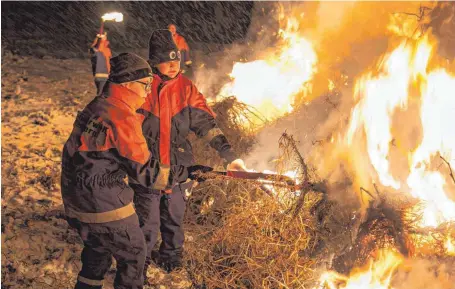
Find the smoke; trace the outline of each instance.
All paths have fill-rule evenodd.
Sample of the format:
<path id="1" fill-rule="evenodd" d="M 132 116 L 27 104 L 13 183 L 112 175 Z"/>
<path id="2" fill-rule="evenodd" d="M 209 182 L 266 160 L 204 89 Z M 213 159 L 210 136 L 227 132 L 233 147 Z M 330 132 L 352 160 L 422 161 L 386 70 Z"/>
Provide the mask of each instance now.
<path id="1" fill-rule="evenodd" d="M 279 24 L 277 19 L 278 7 L 275 2 L 255 2 L 252 12 L 250 24 L 245 38 L 232 43 L 223 45 L 221 50 L 218 45 L 206 46 L 202 55 L 196 55 L 197 60 L 199 66 L 194 76 L 194 82 L 198 88 L 208 99 L 215 100 L 222 86 L 230 81 L 229 75 L 235 62 L 248 62 L 260 59 L 269 51 L 273 50 L 274 44 L 277 40 L 277 33 L 279 29 Z"/>
<path id="2" fill-rule="evenodd" d="M 444 263 L 440 262 L 435 262 L 435 260 L 415 259 L 410 260 L 408 259 L 399 267 L 393 279 L 392 287 L 398 289 L 454 289 L 455 280 L 454 263 L 449 260 Z"/>

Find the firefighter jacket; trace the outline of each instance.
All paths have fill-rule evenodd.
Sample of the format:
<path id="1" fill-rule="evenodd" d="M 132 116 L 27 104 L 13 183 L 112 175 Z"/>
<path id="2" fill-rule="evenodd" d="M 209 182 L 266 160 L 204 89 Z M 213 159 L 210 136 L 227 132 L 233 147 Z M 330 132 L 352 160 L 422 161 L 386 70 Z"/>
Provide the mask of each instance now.
<path id="1" fill-rule="evenodd" d="M 142 118 L 136 111 L 142 103 L 140 96 L 127 88 L 119 85 L 111 84 L 106 94 L 98 96 L 88 104 L 82 112 L 78 113 L 72 132 L 63 149 L 61 186 L 66 215 L 71 218 L 75 218 L 85 223 L 104 223 L 121 220 L 135 213 L 132 203 L 134 192 L 125 181 L 127 175 L 145 187 L 151 188 L 159 173 L 158 163 L 152 159 L 141 129 Z"/>
<path id="2" fill-rule="evenodd" d="M 144 115 L 144 121 L 142 126 L 143 132 L 152 155 L 158 157 L 162 169 L 166 168 L 170 170 L 169 179 L 164 179 L 160 182 L 172 184 L 186 181 L 188 174 L 185 168 L 194 164 L 194 159 L 190 143 L 187 139 L 190 132 L 194 132 L 197 137 L 205 138 L 212 148 L 216 149 L 222 158 L 229 162 L 236 159 L 231 146 L 222 132 L 218 127 L 215 120 L 216 115 L 207 104 L 205 98 L 191 81 L 180 73 L 176 78 L 165 80 L 157 74 L 154 75 L 151 93 L 149 93 L 144 104 L 138 112 Z"/>
<path id="3" fill-rule="evenodd" d="M 93 43 L 90 50 L 92 67 L 92 71 L 94 76 L 95 83 L 97 90 L 97 95 L 101 94 L 108 78 L 110 70 L 110 59 L 112 56 L 111 50 L 109 46 L 109 42 L 106 35 L 97 35 L 97 37 Z"/>
<path id="4" fill-rule="evenodd" d="M 190 50 L 185 38 L 177 33 L 176 32 L 173 36 L 173 39 L 179 51 L 181 51 L 182 63 L 188 65 L 190 65 L 192 62 L 190 58 L 189 50 Z"/>

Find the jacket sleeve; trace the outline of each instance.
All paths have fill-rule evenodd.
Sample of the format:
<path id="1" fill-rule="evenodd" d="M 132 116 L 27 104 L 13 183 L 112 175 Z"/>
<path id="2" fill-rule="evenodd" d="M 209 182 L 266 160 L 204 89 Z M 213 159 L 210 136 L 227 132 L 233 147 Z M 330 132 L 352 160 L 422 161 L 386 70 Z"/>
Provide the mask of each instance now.
<path id="1" fill-rule="evenodd" d="M 152 158 L 147 146 L 144 136 L 142 135 L 141 124 L 135 116 L 134 117 L 130 116 L 125 118 L 122 123 L 115 126 L 115 144 L 122 161 L 122 164 L 128 175 L 130 177 L 143 186 L 149 188 L 153 188 L 155 182 L 160 176 L 161 170 L 158 162 Z"/>
<path id="2" fill-rule="evenodd" d="M 110 69 L 110 59 L 112 55 L 109 46 L 109 42 L 105 36 L 97 36 L 97 38 L 92 45 L 90 50 L 91 56 L 92 70 L 94 77 L 95 84 L 97 89 L 97 96 L 103 91 L 104 86 L 107 81 L 109 75 Z"/>
<path id="3" fill-rule="evenodd" d="M 188 101 L 190 112 L 190 129 L 200 138 L 204 138 L 209 143 L 211 147 L 218 151 L 220 157 L 224 158 L 227 162 L 231 162 L 237 158 L 229 142 L 215 121 L 216 115 L 209 106 L 208 106 L 204 96 L 198 91 L 194 84 L 191 84 L 190 94 Z"/>

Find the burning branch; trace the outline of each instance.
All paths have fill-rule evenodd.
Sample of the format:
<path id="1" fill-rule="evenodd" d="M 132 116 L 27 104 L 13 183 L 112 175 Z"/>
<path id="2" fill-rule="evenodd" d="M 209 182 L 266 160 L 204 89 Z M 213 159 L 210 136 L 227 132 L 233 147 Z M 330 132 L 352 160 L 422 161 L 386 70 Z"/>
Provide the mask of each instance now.
<path id="1" fill-rule="evenodd" d="M 420 33 L 419 37 L 424 34 L 426 30 L 428 27 L 428 23 L 429 21 L 425 18 L 429 15 L 428 11 L 432 11 L 434 9 L 424 6 L 420 5 L 418 15 L 417 13 L 403 12 L 396 12 L 392 14 L 396 15 L 400 15 L 401 14 L 409 16 L 413 16 L 417 18 L 418 25 L 413 32 L 411 36 L 414 37 L 415 34 L 416 36 L 416 32 L 420 29 Z"/>
<path id="2" fill-rule="evenodd" d="M 308 182 L 309 178 L 308 167 L 304 160 L 304 159 L 298 150 L 296 143 L 296 142 L 292 136 L 293 135 L 289 135 L 285 132 L 286 133 L 283 133 L 279 141 L 280 145 L 280 148 L 290 147 L 291 148 L 293 153 L 296 155 L 300 165 L 303 171 L 303 182 Z"/>
<path id="3" fill-rule="evenodd" d="M 376 199 L 375 198 L 369 191 L 362 187 L 360 187 L 360 191 L 365 193 L 369 195 L 372 199 Z M 362 197 L 362 201 L 363 203 L 363 199 Z"/>
<path id="4" fill-rule="evenodd" d="M 419 14 L 406 12 L 396 12 L 393 14 L 404 14 L 410 16 L 415 16 L 419 22 L 423 20 L 426 15 L 427 17 L 426 11 L 431 11 L 432 9 L 428 7 L 422 6 L 420 6 L 419 9 Z"/>
<path id="5" fill-rule="evenodd" d="M 306 194 L 311 191 L 320 192 L 325 194 L 326 192 L 325 183 L 315 183 L 310 180 L 309 168 L 304 159 L 300 153 L 297 147 L 296 142 L 293 137 L 285 132 L 282 135 L 279 141 L 279 146 L 286 151 L 287 147 L 291 150 L 291 153 L 295 154 L 302 170 L 302 184 L 298 186 L 300 191 L 300 195 L 296 203 L 294 210 L 293 216 L 296 217 L 303 207 L 305 199 Z M 324 203 L 325 196 L 316 207 L 318 207 Z M 289 213 L 290 209 L 286 212 Z"/>
<path id="6" fill-rule="evenodd" d="M 454 177 L 452 169 L 450 163 L 445 159 L 441 156 L 439 157 L 446 163 L 448 167 L 450 172 L 450 176 L 454 183 L 455 185 L 455 177 Z"/>

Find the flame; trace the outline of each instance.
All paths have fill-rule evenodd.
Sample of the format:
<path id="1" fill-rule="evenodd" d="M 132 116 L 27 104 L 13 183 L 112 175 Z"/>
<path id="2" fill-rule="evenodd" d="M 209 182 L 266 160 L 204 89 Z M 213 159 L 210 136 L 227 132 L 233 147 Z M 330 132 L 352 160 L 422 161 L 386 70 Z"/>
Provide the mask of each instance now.
<path id="1" fill-rule="evenodd" d="M 396 268 L 401 264 L 403 260 L 401 256 L 391 251 L 382 250 L 378 252 L 378 259 L 374 261 L 371 259 L 367 268 L 353 270 L 349 277 L 337 273 L 332 271 L 322 274 L 320 278 L 320 288 L 339 289 L 392 289 L 390 284 L 392 275 Z"/>
<path id="2" fill-rule="evenodd" d="M 411 55 L 411 51 L 402 45 L 393 52 L 387 60 L 382 64 L 383 74 L 375 78 L 371 72 L 362 77 L 356 84 L 354 97 L 359 100 L 353 111 L 347 137 L 348 145 L 352 144 L 355 133 L 359 131 L 362 125 L 367 138 L 367 147 L 370 160 L 377 173 L 382 184 L 392 187 L 396 189 L 400 188 L 399 182 L 392 177 L 389 172 L 389 162 L 387 158 L 389 151 L 389 145 L 392 140 L 391 127 L 391 115 L 397 107 L 404 107 L 407 97 L 408 80 L 412 72 L 408 65 Z"/>
<path id="3" fill-rule="evenodd" d="M 451 166 L 455 165 L 455 136 L 453 133 L 453 128 L 451 124 L 455 123 L 455 100 L 454 96 L 455 82 L 455 77 L 451 76 L 444 70 L 440 69 L 427 75 L 425 84 L 421 84 L 423 93 L 421 111 L 421 118 L 423 130 L 423 138 L 421 144 L 413 154 L 412 161 L 411 172 L 407 180 L 413 196 L 423 200 L 428 204 L 424 211 L 424 225 L 429 226 L 436 226 L 443 222 L 455 220 L 455 202 L 448 197 L 445 190 L 446 182 L 444 175 L 438 171 L 431 171 L 429 167 L 432 157 L 438 154 L 445 157 Z"/>
<path id="4" fill-rule="evenodd" d="M 317 58 L 316 54 L 310 42 L 303 38 L 297 33 L 298 29 L 297 21 L 293 18 L 288 21 L 286 30 L 280 30 L 279 33 L 282 43 L 278 56 L 275 51 L 263 59 L 245 63 L 238 62 L 234 64 L 232 72 L 230 73 L 231 81 L 223 86 L 217 98 L 221 97 L 236 96 L 238 100 L 247 104 L 258 110 L 266 119 L 271 120 L 281 116 L 292 111 L 295 97 L 300 94 L 307 95 L 310 90 L 309 83 L 315 71 L 314 65 L 316 64 Z"/>
<path id="5" fill-rule="evenodd" d="M 452 237 L 448 237 L 446 241 L 445 246 L 447 254 L 451 256 L 455 256 L 455 242 L 450 238 Z"/>
<path id="6" fill-rule="evenodd" d="M 112 13 L 107 13 L 102 16 L 102 20 L 105 21 L 112 21 L 112 20 L 116 22 L 122 22 L 123 20 L 123 14 L 118 12 L 110 12 Z"/>
<path id="7" fill-rule="evenodd" d="M 455 137 L 452 126 L 455 121 L 455 99 L 453 95 L 455 88 L 455 77 L 443 68 L 429 69 L 434 49 L 427 34 L 416 41 L 408 40 L 402 43 L 379 63 L 377 73 L 371 71 L 360 77 L 356 83 L 354 97 L 357 102 L 353 110 L 345 141 L 349 145 L 365 138 L 369 159 L 374 170 L 370 176 L 373 180 L 378 179 L 382 185 L 396 189 L 403 189 L 424 202 L 422 226 L 436 226 L 442 223 L 455 220 L 455 202 L 448 197 L 450 189 L 446 181 L 448 174 L 446 170 L 438 170 L 434 164 L 435 157 L 442 156 L 451 166 L 455 166 Z M 393 144 L 406 160 L 407 171 L 405 176 L 394 175 L 391 171 L 391 150 Z M 416 114 L 411 122 L 401 119 L 401 123 L 394 123 L 394 116 L 407 111 L 410 104 L 418 103 L 420 115 Z M 400 143 L 412 137 L 413 147 L 406 151 L 400 150 Z M 412 136 L 415 129 L 423 131 L 421 140 Z M 402 133 L 394 133 L 394 131 L 407 131 L 402 138 Z"/>

